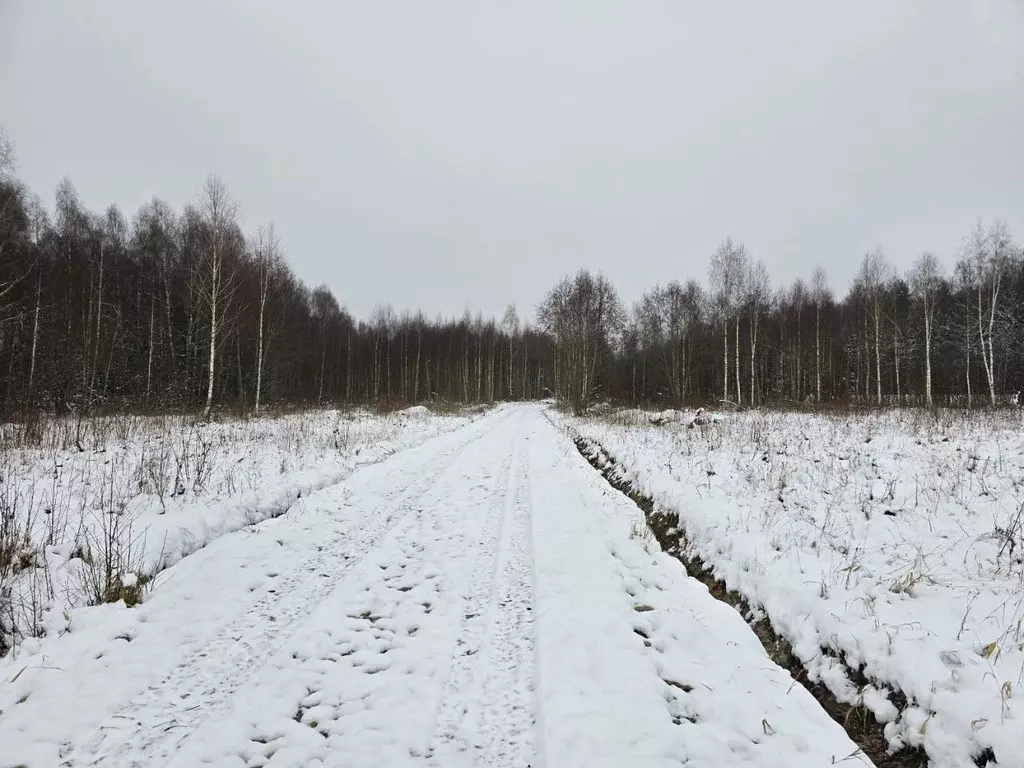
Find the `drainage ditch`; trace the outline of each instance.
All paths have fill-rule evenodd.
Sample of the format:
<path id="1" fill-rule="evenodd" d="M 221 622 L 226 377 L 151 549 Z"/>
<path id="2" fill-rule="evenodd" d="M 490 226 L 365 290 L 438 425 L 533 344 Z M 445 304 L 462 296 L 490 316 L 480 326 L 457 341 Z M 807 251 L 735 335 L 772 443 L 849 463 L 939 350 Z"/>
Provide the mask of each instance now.
<path id="1" fill-rule="evenodd" d="M 927 755 L 922 748 L 905 748 L 890 754 L 888 743 L 884 735 L 884 724 L 877 721 L 869 708 L 842 703 L 824 684 L 807 679 L 804 664 L 793 654 L 790 642 L 774 631 L 768 619 L 750 620 L 759 615 L 742 595 L 728 588 L 724 582 L 714 577 L 711 565 L 686 552 L 684 527 L 676 515 L 659 511 L 651 499 L 634 488 L 619 469 L 615 461 L 597 444 L 574 435 L 575 445 L 579 452 L 605 479 L 611 486 L 631 499 L 643 512 L 650 528 L 662 549 L 682 563 L 690 576 L 697 579 L 707 586 L 712 596 L 736 609 L 747 621 L 774 662 L 789 671 L 793 678 L 807 689 L 835 721 L 844 727 L 845 731 L 878 768 L 922 768 L 928 765 Z M 830 649 L 823 648 L 822 652 L 840 662 L 853 684 L 860 688 L 870 684 L 889 693 L 889 700 L 902 712 L 907 705 L 906 697 L 900 691 L 894 691 L 869 680 L 861 671 L 848 665 L 843 658 Z M 980 767 L 997 763 L 990 749 L 974 759 Z"/>

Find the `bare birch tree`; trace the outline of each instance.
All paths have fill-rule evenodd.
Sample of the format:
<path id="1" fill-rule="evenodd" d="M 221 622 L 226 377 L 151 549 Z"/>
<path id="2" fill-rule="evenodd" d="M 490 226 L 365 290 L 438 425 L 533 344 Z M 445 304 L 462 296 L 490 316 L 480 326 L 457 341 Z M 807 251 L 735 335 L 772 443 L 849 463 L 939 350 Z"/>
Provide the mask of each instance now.
<path id="1" fill-rule="evenodd" d="M 750 405 L 756 405 L 756 356 L 760 316 L 761 312 L 770 300 L 771 288 L 767 269 L 763 262 L 759 260 L 750 265 L 746 281 L 746 292 L 749 304 L 750 320 Z M 737 335 L 737 348 L 740 341 Z"/>
<path id="2" fill-rule="evenodd" d="M 395 321 L 395 313 L 391 303 L 376 305 L 372 311 L 370 323 L 373 330 L 373 400 L 380 400 L 382 378 L 386 377 L 388 381 L 388 389 L 387 396 L 390 397 L 390 373 L 382 374 L 382 368 L 390 358 L 390 341 Z"/>
<path id="3" fill-rule="evenodd" d="M 925 394 L 926 402 L 929 407 L 933 407 L 932 376 L 932 366 L 931 357 L 936 296 L 942 281 L 942 276 L 938 261 L 934 254 L 926 252 L 919 256 L 911 273 L 909 282 L 914 295 L 921 303 L 924 326 L 925 363 Z"/>
<path id="4" fill-rule="evenodd" d="M 508 344 L 508 355 L 507 386 L 509 399 L 515 399 L 514 394 L 515 345 L 520 332 L 520 320 L 514 302 L 506 306 L 502 321 L 502 328 L 507 336 Z"/>
<path id="5" fill-rule="evenodd" d="M 821 352 L 821 320 L 822 308 L 832 297 L 825 270 L 818 264 L 811 273 L 811 293 L 815 308 L 815 396 L 818 403 L 822 403 L 822 390 L 821 381 L 822 377 Z"/>
<path id="6" fill-rule="evenodd" d="M 202 417 L 209 419 L 213 402 L 216 373 L 216 355 L 220 336 L 223 308 L 233 286 L 227 276 L 225 266 L 228 232 L 236 224 L 237 206 L 230 198 L 225 184 L 219 177 L 212 175 L 206 181 L 201 196 L 201 205 L 206 231 L 206 262 L 203 276 L 200 283 L 201 296 L 208 310 L 209 330 L 209 341 L 207 374 L 208 378 L 206 399 Z"/>
<path id="7" fill-rule="evenodd" d="M 967 239 L 962 260 L 966 262 L 961 271 L 969 277 L 976 292 L 976 312 L 978 339 L 991 405 L 996 404 L 995 379 L 995 352 L 994 341 L 1000 304 L 1000 296 L 1004 274 L 1009 264 L 1013 245 L 1008 229 L 1001 220 L 996 220 L 987 233 L 979 220 Z"/>
<path id="8" fill-rule="evenodd" d="M 257 274 L 258 312 L 257 329 L 256 374 L 254 413 L 260 413 L 261 404 L 264 362 L 267 346 L 266 340 L 267 306 L 272 284 L 284 268 L 284 264 L 279 240 L 272 222 L 267 228 L 259 227 L 253 245 L 253 250 Z"/>
<path id="9" fill-rule="evenodd" d="M 32 396 L 35 377 L 40 323 L 40 315 L 42 307 L 43 281 L 43 271 L 41 255 L 42 239 L 45 232 L 49 226 L 48 215 L 39 198 L 34 195 L 29 199 L 28 207 L 31 237 L 34 250 L 33 267 L 36 277 L 34 300 L 33 318 L 28 385 L 28 393 Z"/>
<path id="10" fill-rule="evenodd" d="M 964 383 L 967 408 L 971 407 L 973 403 L 973 397 L 971 375 L 971 352 L 974 334 L 974 326 L 972 314 L 974 286 L 976 281 L 973 262 L 966 258 L 960 258 L 954 266 L 954 284 L 960 296 L 956 303 L 959 317 L 954 323 L 958 337 L 963 340 L 964 366 Z"/>
<path id="11" fill-rule="evenodd" d="M 624 321 L 622 306 L 612 285 L 603 275 L 593 275 L 583 269 L 572 278 L 564 278 L 547 295 L 538 309 L 538 319 L 541 326 L 554 337 L 556 348 L 556 395 L 570 405 L 576 413 L 583 413 L 597 388 L 603 360 L 611 352 Z"/>
<path id="12" fill-rule="evenodd" d="M 883 299 L 890 268 L 880 245 L 864 256 L 857 279 L 862 285 L 868 305 L 868 310 L 873 326 L 876 382 L 876 398 L 878 406 L 882 404 L 881 346 L 880 331 L 883 309 Z"/>
<path id="13" fill-rule="evenodd" d="M 729 341 L 730 321 L 737 317 L 737 348 L 738 346 L 738 317 L 741 300 L 741 286 L 748 257 L 744 246 L 735 242 L 728 237 L 718 248 L 711 259 L 708 272 L 715 303 L 723 329 L 723 401 L 729 401 Z M 740 400 L 740 396 L 737 392 L 737 404 Z M 737 349 L 737 365 L 739 358 Z"/>

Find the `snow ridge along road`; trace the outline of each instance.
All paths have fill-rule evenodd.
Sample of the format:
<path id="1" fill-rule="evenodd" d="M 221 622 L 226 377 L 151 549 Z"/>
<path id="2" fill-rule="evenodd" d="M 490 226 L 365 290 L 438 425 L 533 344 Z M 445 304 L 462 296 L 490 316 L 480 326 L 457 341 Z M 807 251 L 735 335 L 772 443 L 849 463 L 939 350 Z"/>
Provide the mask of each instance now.
<path id="1" fill-rule="evenodd" d="M 0 712 L 0 768 L 12 766 L 219 766 L 289 768 L 339 766 L 499 766 L 503 768 L 601 766 L 866 764 L 846 735 L 787 673 L 772 663 L 744 622 L 642 535 L 639 509 L 608 488 L 537 405 L 501 407 L 480 421 L 356 472 L 344 483 L 311 496 L 283 517 L 223 538 L 173 567 L 138 610 L 105 606 L 67 636 L 43 643 L 53 672 L 33 670 L 0 686 L 13 686 L 18 703 Z"/>
<path id="2" fill-rule="evenodd" d="M 416 502 L 441 468 L 451 463 L 473 443 L 467 442 L 444 450 L 411 476 L 401 472 L 393 486 L 385 490 L 380 503 L 367 508 L 368 512 L 342 532 L 335 532 L 308 552 L 310 556 L 289 573 L 278 573 L 272 568 L 265 570 L 272 583 L 251 607 L 195 650 L 165 678 L 118 712 L 79 753 L 68 756 L 64 766 L 112 764 L 123 758 L 126 765 L 150 765 L 173 754 L 199 723 L 222 712 L 239 686 L 279 647 L 326 596 L 322 587 L 335 584 L 377 547 L 387 533 L 412 513 Z M 321 505 L 338 500 L 329 490 L 317 501 Z M 313 532 L 315 520 L 304 529 Z M 135 762 L 139 754 L 145 761 Z"/>

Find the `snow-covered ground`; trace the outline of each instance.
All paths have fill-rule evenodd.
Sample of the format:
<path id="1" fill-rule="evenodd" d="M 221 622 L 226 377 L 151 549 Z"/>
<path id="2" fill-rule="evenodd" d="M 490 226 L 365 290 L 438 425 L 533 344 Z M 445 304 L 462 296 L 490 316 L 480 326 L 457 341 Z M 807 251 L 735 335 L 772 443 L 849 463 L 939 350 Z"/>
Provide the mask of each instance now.
<path id="1" fill-rule="evenodd" d="M 885 723 L 891 746 L 923 745 L 933 766 L 971 766 L 990 749 L 1000 765 L 1024 766 L 1024 536 L 1021 510 L 1024 499 L 1024 432 L 1017 412 L 978 413 L 895 411 L 842 416 L 759 412 L 705 418 L 703 426 L 687 427 L 694 414 L 646 414 L 626 411 L 595 418 L 565 420 L 614 458 L 625 477 L 664 511 L 678 513 L 685 533 L 684 550 L 712 566 L 716 576 L 766 613 L 776 631 L 786 637 L 814 680 L 822 680 L 843 701 L 868 707 Z M 898 717 L 892 704 L 874 688 L 857 689 L 824 648 L 836 652 L 873 680 L 905 694 L 910 704 Z"/>
<path id="2" fill-rule="evenodd" d="M 118 597 L 121 590 L 131 600 L 133 586 L 230 531 L 282 514 L 310 492 L 335 484 L 358 467 L 468 423 L 474 415 L 440 416 L 419 407 L 384 415 L 360 411 L 314 411 L 280 417 L 200 423 L 189 417 L 107 417 L 80 421 L 69 419 L 46 422 L 31 442 L 19 438 L 19 425 L 0 425 L 0 516 L 0 593 L 0 613 L 0 650 L 26 636 L 63 632 L 69 607 Z"/>
<path id="3" fill-rule="evenodd" d="M 223 536 L 167 569 L 139 606 L 108 605 L 73 610 L 65 635 L 43 638 L 0 661 L 0 768 L 68 766 L 295 766 L 492 766 L 539 767 L 651 766 L 818 766 L 867 763 L 843 731 L 787 673 L 772 662 L 737 612 L 714 599 L 646 535 L 639 510 L 591 469 L 542 405 L 499 408 L 474 422 L 349 474 L 342 482 L 307 494 L 284 515 Z"/>

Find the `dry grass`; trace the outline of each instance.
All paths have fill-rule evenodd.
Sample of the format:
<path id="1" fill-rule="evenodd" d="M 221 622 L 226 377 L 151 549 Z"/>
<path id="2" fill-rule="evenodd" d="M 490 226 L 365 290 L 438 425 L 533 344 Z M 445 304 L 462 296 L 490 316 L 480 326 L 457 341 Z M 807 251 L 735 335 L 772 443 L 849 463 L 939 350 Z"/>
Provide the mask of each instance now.
<path id="1" fill-rule="evenodd" d="M 185 414 L 111 414 L 89 418 L 34 415 L 0 425 L 0 655 L 22 637 L 39 633 L 43 606 L 54 601 L 72 605 L 120 601 L 133 605 L 141 599 L 157 565 L 143 563 L 142 552 L 147 549 L 146 528 L 139 515 L 172 514 L 186 506 L 239 498 L 289 480 L 294 473 L 320 467 L 332 467 L 359 455 L 364 448 L 389 441 L 411 424 L 400 412 L 382 416 L 356 408 L 343 410 L 267 411 L 258 417 L 217 414 L 210 423 Z M 252 524 L 267 517 L 261 510 L 249 509 L 248 519 Z M 59 584 L 52 576 L 58 570 L 71 572 L 70 580 Z M 458 406 L 440 406 L 445 413 L 466 413 Z"/>
<path id="2" fill-rule="evenodd" d="M 943 664 L 961 675 L 969 674 L 955 661 L 976 654 L 990 666 L 985 683 L 995 704 L 989 723 L 1007 719 L 1024 681 L 1024 420 L 1020 411 L 1009 409 L 846 409 L 759 410 L 721 415 L 720 421 L 689 429 L 686 419 L 634 410 L 617 410 L 577 421 L 580 432 L 613 453 L 637 488 L 658 488 L 657 503 L 685 508 L 692 524 L 686 552 L 722 567 L 720 572 L 756 600 L 778 586 L 806 607 L 816 600 L 822 636 L 831 652 L 858 654 L 862 645 L 904 659 L 916 643 L 947 644 Z"/>

